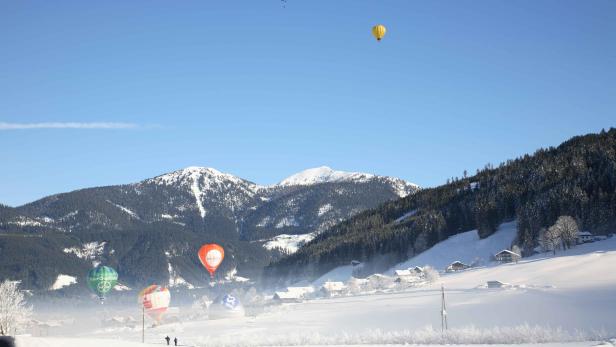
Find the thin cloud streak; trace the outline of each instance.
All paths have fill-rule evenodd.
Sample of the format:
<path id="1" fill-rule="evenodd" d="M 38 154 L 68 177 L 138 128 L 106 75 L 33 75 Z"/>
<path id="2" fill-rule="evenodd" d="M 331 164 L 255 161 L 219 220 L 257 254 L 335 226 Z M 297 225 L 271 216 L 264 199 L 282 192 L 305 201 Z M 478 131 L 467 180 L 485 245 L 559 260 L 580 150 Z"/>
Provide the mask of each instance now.
<path id="1" fill-rule="evenodd" d="M 139 125 L 132 123 L 106 122 L 91 122 L 87 123 L 79 122 L 53 122 L 31 123 L 14 123 L 0 122 L 0 130 L 20 130 L 43 129 L 131 129 L 138 128 Z"/>

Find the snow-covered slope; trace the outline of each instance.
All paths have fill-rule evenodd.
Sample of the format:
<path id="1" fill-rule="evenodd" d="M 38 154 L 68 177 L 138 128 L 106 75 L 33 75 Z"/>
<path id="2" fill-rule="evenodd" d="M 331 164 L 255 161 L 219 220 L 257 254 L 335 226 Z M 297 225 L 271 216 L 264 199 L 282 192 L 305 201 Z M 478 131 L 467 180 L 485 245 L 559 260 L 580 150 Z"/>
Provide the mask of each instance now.
<path id="1" fill-rule="evenodd" d="M 479 269 L 449 274 L 441 278 L 442 282 L 453 287 L 466 287 L 475 284 L 479 285 L 491 280 L 497 280 L 511 284 L 542 287 L 552 287 L 577 291 L 588 290 L 609 289 L 616 296 L 616 271 L 613 270 L 613 266 L 616 262 L 616 236 L 605 240 L 580 245 L 565 251 L 558 251 L 554 257 L 551 252 L 538 254 L 521 260 L 517 263 L 487 266 Z M 584 302 L 584 298 L 580 297 L 580 303 Z M 616 300 L 612 303 L 616 306 Z"/>
<path id="2" fill-rule="evenodd" d="M 308 185 L 329 182 L 352 181 L 365 181 L 374 177 L 374 175 L 354 172 L 336 171 L 326 166 L 322 166 L 320 167 L 308 169 L 293 175 L 281 181 L 279 185 L 283 186 L 296 185 Z"/>
<path id="3" fill-rule="evenodd" d="M 502 250 L 510 248 L 516 236 L 516 221 L 501 224 L 497 231 L 493 234 L 484 239 L 480 239 L 477 230 L 469 231 L 452 236 L 429 249 L 410 259 L 393 267 L 388 273 L 392 274 L 395 269 L 406 269 L 411 267 L 429 265 L 439 270 L 445 270 L 453 261 L 460 261 L 466 264 L 484 265 L 490 262 L 493 255 Z"/>
<path id="4" fill-rule="evenodd" d="M 308 234 L 290 235 L 286 234 L 282 234 L 275 237 L 268 241 L 263 245 L 266 249 L 271 250 L 278 249 L 276 250 L 281 250 L 290 254 L 295 252 L 304 244 L 314 239 L 315 235 L 313 232 Z"/>
<path id="5" fill-rule="evenodd" d="M 396 189 L 397 194 L 401 197 L 405 196 L 418 188 L 418 186 L 400 179 L 391 177 L 381 176 L 365 173 L 338 171 L 326 166 L 322 166 L 320 167 L 308 169 L 293 175 L 281 181 L 278 185 L 283 186 L 310 185 L 322 183 L 341 182 L 367 182 L 376 179 L 381 179 L 389 181 Z"/>
<path id="6" fill-rule="evenodd" d="M 76 277 L 68 275 L 60 274 L 50 288 L 50 290 L 57 290 L 70 285 L 77 283 Z"/>
<path id="7" fill-rule="evenodd" d="M 492 256 L 501 250 L 510 248 L 510 247 L 516 236 L 516 222 L 503 223 L 495 233 L 484 239 L 480 239 L 477 230 L 473 230 L 455 235 L 437 244 L 431 248 L 408 260 L 394 266 L 384 273 L 388 275 L 393 275 L 394 271 L 398 269 L 407 269 L 412 267 L 429 265 L 439 270 L 445 270 L 448 265 L 455 261 L 461 261 L 467 264 L 484 265 L 490 262 Z M 319 285 L 326 281 L 346 281 L 351 278 L 353 270 L 351 265 L 336 268 L 326 273 L 313 282 L 314 285 Z"/>
<path id="8" fill-rule="evenodd" d="M 213 199 L 217 203 L 227 207 L 233 210 L 241 209 L 250 203 L 261 187 L 251 182 L 242 179 L 227 173 L 223 173 L 213 168 L 199 167 L 189 167 L 184 169 L 165 174 L 145 181 L 145 183 L 153 183 L 158 185 L 183 187 L 193 195 L 195 204 L 201 218 L 205 217 L 207 213 L 206 205 L 211 204 Z"/>

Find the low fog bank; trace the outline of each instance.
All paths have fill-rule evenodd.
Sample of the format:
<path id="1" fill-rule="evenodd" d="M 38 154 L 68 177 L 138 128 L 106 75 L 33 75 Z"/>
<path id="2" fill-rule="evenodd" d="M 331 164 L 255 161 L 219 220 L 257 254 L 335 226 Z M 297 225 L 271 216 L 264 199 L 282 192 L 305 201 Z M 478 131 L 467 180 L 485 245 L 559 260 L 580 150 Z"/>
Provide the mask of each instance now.
<path id="1" fill-rule="evenodd" d="M 213 284 L 210 288 L 171 288 L 171 305 L 159 323 L 146 316 L 142 332 L 142 313 L 136 290 L 111 292 L 103 305 L 96 297 L 85 294 L 78 297 L 34 296 L 30 298 L 35 310 L 33 324 L 19 333 L 30 334 L 30 339 L 41 339 L 49 346 L 68 337 L 82 339 L 110 339 L 132 343 L 140 343 L 143 332 L 146 342 L 161 345 L 165 336 L 178 337 L 182 345 L 199 346 L 325 345 L 382 344 L 442 344 L 559 343 L 609 339 L 616 336 L 616 299 L 616 273 L 612 269 L 616 259 L 616 239 L 580 246 L 554 256 L 546 253 L 507 264 L 491 264 L 449 272 L 423 267 L 371 275 L 365 278 L 354 277 L 356 265 L 341 266 L 311 282 L 307 280 L 288 287 L 261 289 L 250 283 L 227 285 Z M 447 332 L 441 335 L 443 292 L 445 297 L 447 324 Z M 219 298 L 228 295 L 228 315 L 224 315 L 227 306 Z M 89 342 L 82 345 L 98 346 Z"/>

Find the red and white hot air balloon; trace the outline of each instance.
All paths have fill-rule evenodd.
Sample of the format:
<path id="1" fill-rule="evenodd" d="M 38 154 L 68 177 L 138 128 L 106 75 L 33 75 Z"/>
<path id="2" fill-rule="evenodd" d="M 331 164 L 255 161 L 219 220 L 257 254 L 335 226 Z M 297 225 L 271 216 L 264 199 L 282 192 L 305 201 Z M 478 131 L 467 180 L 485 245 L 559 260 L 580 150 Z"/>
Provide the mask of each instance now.
<path id="1" fill-rule="evenodd" d="M 203 266 L 207 269 L 210 275 L 212 279 L 216 270 L 222 262 L 224 258 L 224 249 L 220 245 L 216 244 L 206 244 L 202 246 L 198 252 L 198 256 Z"/>
<path id="2" fill-rule="evenodd" d="M 166 311 L 169 306 L 170 302 L 170 293 L 168 288 L 162 287 L 158 285 L 150 285 L 141 291 L 138 296 L 138 301 L 144 308 L 146 313 L 153 319 L 159 323 L 162 317 L 162 316 Z"/>

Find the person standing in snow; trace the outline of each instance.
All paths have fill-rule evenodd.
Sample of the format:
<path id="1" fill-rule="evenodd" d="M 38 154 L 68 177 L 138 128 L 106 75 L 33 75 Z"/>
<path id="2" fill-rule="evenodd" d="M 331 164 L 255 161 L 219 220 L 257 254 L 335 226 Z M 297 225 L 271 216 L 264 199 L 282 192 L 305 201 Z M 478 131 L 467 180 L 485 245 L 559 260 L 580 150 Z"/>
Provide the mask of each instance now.
<path id="1" fill-rule="evenodd" d="M 178 340 L 176 336 L 174 339 L 174 343 L 176 347 L 178 344 Z"/>
<path id="2" fill-rule="evenodd" d="M 165 339 L 168 346 L 170 342 L 170 337 L 168 336 L 165 337 Z"/>

